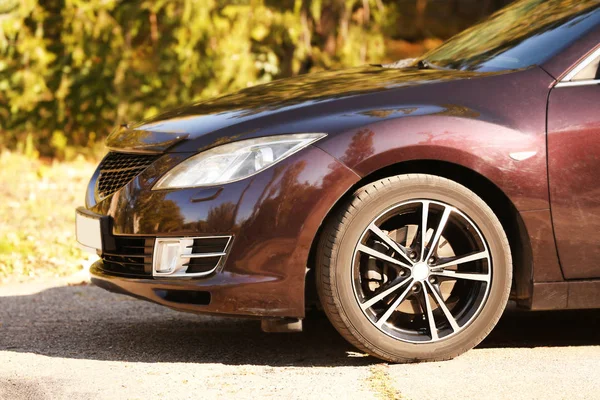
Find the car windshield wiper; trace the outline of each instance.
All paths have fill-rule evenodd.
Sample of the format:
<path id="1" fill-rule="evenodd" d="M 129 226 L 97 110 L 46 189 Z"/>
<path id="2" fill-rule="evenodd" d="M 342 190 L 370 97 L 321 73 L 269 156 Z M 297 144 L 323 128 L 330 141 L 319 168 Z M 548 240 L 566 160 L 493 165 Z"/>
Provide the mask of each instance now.
<path id="1" fill-rule="evenodd" d="M 400 69 L 404 68 L 411 67 L 413 66 L 416 60 L 416 58 L 410 58 L 406 59 L 402 59 L 391 63 L 383 64 L 371 64 L 374 66 L 383 68 L 394 69 Z"/>
<path id="2" fill-rule="evenodd" d="M 400 69 L 412 67 L 416 67 L 422 70 L 426 69 L 437 70 L 454 70 L 453 68 L 443 67 L 436 65 L 425 59 L 418 60 L 415 65 L 416 58 L 409 58 L 407 59 L 403 59 L 392 63 L 386 64 L 379 64 L 373 65 L 380 67 L 394 69 Z"/>
<path id="3" fill-rule="evenodd" d="M 425 59 L 422 59 L 417 62 L 417 68 L 420 69 L 426 69 L 445 70 L 453 70 L 452 68 L 442 67 L 434 64 Z"/>

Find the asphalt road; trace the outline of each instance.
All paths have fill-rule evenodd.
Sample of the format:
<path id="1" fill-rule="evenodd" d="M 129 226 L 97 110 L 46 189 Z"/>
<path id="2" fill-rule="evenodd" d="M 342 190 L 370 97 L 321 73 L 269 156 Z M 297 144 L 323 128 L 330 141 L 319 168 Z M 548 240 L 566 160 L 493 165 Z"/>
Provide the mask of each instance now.
<path id="1" fill-rule="evenodd" d="M 200 316 L 175 312 L 156 305 L 105 292 L 93 286 L 62 286 L 64 282 L 0 286 L 0 399 L 95 399 L 280 398 L 351 399 L 388 398 L 434 399 L 600 399 L 600 310 L 533 313 L 507 312 L 491 335 L 477 348 L 458 358 L 447 362 L 403 365 L 389 365 L 357 352 L 338 335 L 323 317 L 307 320 L 303 334 L 261 334 L 258 321 Z"/>

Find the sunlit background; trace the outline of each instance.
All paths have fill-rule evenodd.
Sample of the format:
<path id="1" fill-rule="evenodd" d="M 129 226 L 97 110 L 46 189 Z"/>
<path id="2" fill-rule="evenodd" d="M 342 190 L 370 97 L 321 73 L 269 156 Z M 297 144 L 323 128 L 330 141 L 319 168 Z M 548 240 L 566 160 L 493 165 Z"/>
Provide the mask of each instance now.
<path id="1" fill-rule="evenodd" d="M 504 0 L 134 0 L 0 0 L 0 282 L 69 274 L 80 269 L 91 260 L 74 245 L 74 207 L 82 204 L 87 181 L 104 149 L 102 141 L 115 125 L 144 118 L 171 107 L 228 93 L 245 87 L 300 74 L 372 63 L 377 64 L 419 55 L 510 2 Z"/>

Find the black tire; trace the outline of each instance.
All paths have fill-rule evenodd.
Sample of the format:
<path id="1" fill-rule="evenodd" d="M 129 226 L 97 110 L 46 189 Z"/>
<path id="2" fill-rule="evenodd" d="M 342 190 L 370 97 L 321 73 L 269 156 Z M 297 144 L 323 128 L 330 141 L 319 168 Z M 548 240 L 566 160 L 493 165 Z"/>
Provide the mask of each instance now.
<path id="1" fill-rule="evenodd" d="M 343 337 L 359 349 L 373 356 L 392 362 L 440 361 L 454 358 L 479 344 L 492 330 L 502 314 L 508 300 L 512 278 L 512 265 L 510 247 L 505 233 L 500 222 L 489 206 L 473 192 L 456 182 L 436 176 L 421 174 L 410 174 L 390 177 L 369 184 L 359 189 L 342 204 L 327 221 L 318 245 L 316 261 L 316 276 L 319 298 L 330 321 Z M 426 199 L 442 202 L 460 211 L 473 222 L 487 244 L 486 251 L 490 279 L 485 284 L 487 296 L 468 322 L 453 334 L 436 341 L 418 343 L 400 340 L 385 333 L 370 320 L 359 304 L 356 293 L 355 251 L 369 224 L 385 210 L 413 199 Z M 425 221 L 425 239 L 429 225 Z M 433 247 L 437 253 L 438 242 Z M 427 286 L 428 282 L 422 281 L 422 286 Z M 421 252 L 426 253 L 424 244 Z M 421 308 L 424 315 L 427 308 Z M 392 315 L 400 311 L 396 308 Z"/>

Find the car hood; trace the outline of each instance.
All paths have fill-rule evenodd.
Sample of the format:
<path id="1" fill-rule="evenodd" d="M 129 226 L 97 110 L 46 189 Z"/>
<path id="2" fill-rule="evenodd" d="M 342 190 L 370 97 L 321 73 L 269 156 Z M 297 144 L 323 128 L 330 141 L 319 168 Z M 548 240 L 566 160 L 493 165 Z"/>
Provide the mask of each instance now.
<path id="1" fill-rule="evenodd" d="M 358 68 L 309 74 L 251 87 L 232 94 L 178 108 L 138 123 L 120 127 L 109 136 L 107 142 L 108 148 L 138 151 L 161 152 L 169 148 L 182 149 L 181 141 L 195 141 L 195 148 L 199 149 L 241 138 L 260 136 L 262 130 L 267 127 L 326 113 L 340 113 L 348 110 L 367 109 L 374 104 L 366 97 L 417 85 L 427 85 L 451 80 L 472 78 L 483 74 L 471 72 L 409 68 L 397 69 L 378 66 L 367 66 Z M 283 133 L 291 133 L 295 128 L 286 128 Z"/>

